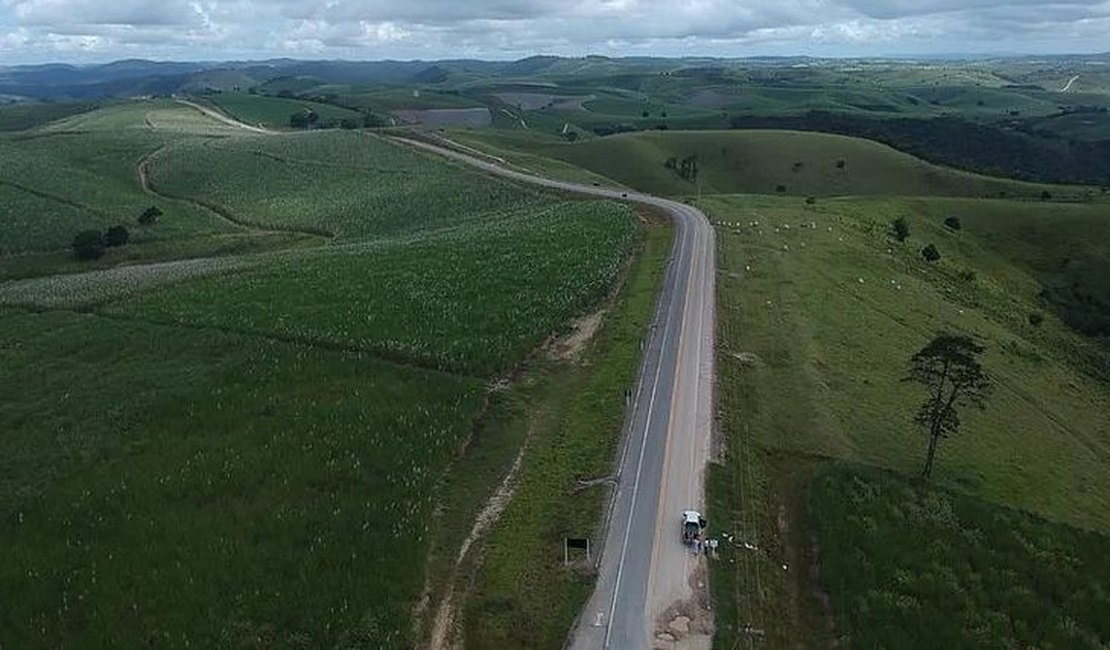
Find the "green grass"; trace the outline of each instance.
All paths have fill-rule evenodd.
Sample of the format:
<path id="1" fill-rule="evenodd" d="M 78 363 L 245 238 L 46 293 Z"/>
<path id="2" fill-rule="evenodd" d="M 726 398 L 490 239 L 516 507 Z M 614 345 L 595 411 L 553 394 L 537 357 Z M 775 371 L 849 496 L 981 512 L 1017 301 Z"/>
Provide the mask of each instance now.
<path id="1" fill-rule="evenodd" d="M 936 166 L 876 143 L 860 139 L 827 134 L 780 131 L 724 131 L 664 132 L 652 131 L 594 139 L 572 144 L 532 144 L 525 140 L 519 142 L 523 151 L 565 161 L 638 189 L 674 196 L 721 193 L 749 193 L 770 194 L 781 192 L 792 196 L 869 195 L 923 195 L 993 197 L 1001 195 L 1036 198 L 1046 186 L 986 177 Z M 664 164 L 670 158 L 682 159 L 697 156 L 699 172 L 696 183 L 684 179 Z M 1061 188 L 1049 188 L 1060 197 L 1077 192 Z"/>
<path id="2" fill-rule="evenodd" d="M 582 568 L 563 567 L 563 537 L 592 537 L 597 548 L 596 528 L 605 495 L 604 486 L 576 489 L 576 479 L 604 476 L 610 472 L 624 417 L 625 392 L 634 382 L 640 356 L 640 346 L 650 319 L 670 247 L 671 227 L 657 224 L 647 227 L 642 252 L 630 270 L 624 289 L 605 315 L 602 328 L 584 353 L 586 360 L 547 385 L 536 387 L 528 421 L 531 428 L 528 452 L 512 500 L 488 538 L 481 566 L 477 571 L 465 613 L 465 644 L 471 648 L 560 648 L 570 626 L 592 589 L 592 580 Z"/>
<path id="3" fill-rule="evenodd" d="M 1101 648 L 1110 643 L 1110 622 L 1105 615 L 1110 609 L 1110 539 L 952 492 L 930 488 L 894 475 L 844 466 L 824 471 L 815 481 L 812 502 L 822 546 L 821 576 L 834 600 L 840 645 L 852 647 L 947 648 Z"/>
<path id="4" fill-rule="evenodd" d="M 1056 268 L 1058 252 L 1072 256 L 1072 269 L 1097 269 L 1102 255 L 1096 234 L 1089 244 L 1075 245 L 1076 233 L 1098 233 L 1108 225 L 1098 206 L 1069 206 L 961 199 L 833 199 L 808 206 L 798 198 L 708 197 L 701 202 L 718 229 L 718 390 L 727 461 L 711 471 L 709 488 L 715 528 L 761 548 L 755 552 L 728 547 L 713 572 L 714 594 L 729 604 L 718 608 L 718 643 L 752 648 L 759 638 L 740 632 L 745 624 L 761 629 L 772 648 L 827 634 L 806 568 L 812 560 L 811 516 L 803 505 L 813 471 L 825 459 L 843 459 L 914 475 L 921 471 L 926 438 L 909 420 L 923 396 L 919 388 L 902 382 L 908 358 L 941 329 L 978 336 L 988 348 L 983 364 L 997 386 L 985 412 L 966 412 L 960 434 L 942 442 L 934 484 L 994 503 L 1031 511 L 1054 521 L 1109 532 L 1110 430 L 1103 415 L 1110 407 L 1105 383 L 1093 373 L 1105 353 L 1099 344 L 1076 334 L 1041 303 L 1039 273 Z M 908 218 L 912 237 L 903 245 L 890 240 L 887 224 L 898 215 Z M 942 261 L 929 266 L 918 250 L 931 241 L 941 250 Z M 949 213 L 959 215 L 965 227 L 956 234 L 940 225 Z M 1047 315 L 1040 327 L 1028 323 L 1033 311 Z"/>
<path id="5" fill-rule="evenodd" d="M 232 117 L 247 124 L 272 128 L 289 128 L 292 114 L 308 110 L 315 112 L 323 123 L 331 120 L 354 119 L 361 125 L 363 115 L 357 111 L 328 104 L 299 99 L 274 97 L 241 93 L 223 93 L 207 97 L 210 101 Z"/>
<path id="6" fill-rule="evenodd" d="M 180 647 L 330 647 L 338 643 L 400 645 L 408 633 L 411 608 L 417 598 L 435 487 L 480 405 L 484 382 L 400 367 L 346 353 L 215 332 L 111 320 L 90 314 L 0 312 L 0 337 L 6 349 L 0 380 L 4 394 L 21 396 L 0 405 L 0 516 L 6 523 L 0 530 L 0 597 L 5 603 L 0 633 L 4 646 L 113 648 L 149 645 Z"/>

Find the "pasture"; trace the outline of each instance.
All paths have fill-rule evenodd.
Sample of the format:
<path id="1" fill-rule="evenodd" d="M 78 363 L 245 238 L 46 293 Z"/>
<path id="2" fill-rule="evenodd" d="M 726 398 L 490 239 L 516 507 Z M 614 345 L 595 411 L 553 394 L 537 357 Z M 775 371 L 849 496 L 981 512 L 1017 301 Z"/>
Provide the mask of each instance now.
<path id="1" fill-rule="evenodd" d="M 1060 271 L 1058 255 L 1068 252 L 1072 272 L 1098 269 L 1104 260 L 1097 235 L 1110 226 L 1100 205 L 1059 206 L 1015 201 L 930 198 L 828 199 L 808 205 L 800 199 L 736 196 L 706 198 L 700 203 L 717 223 L 720 275 L 718 287 L 719 389 L 728 454 L 711 472 L 710 497 L 720 529 L 736 537 L 723 556 L 736 562 L 714 565 L 720 641 L 744 640 L 743 624 L 763 629 L 774 646 L 829 635 L 806 565 L 825 562 L 823 536 L 813 548 L 808 500 L 812 477 L 828 459 L 842 459 L 916 477 L 924 459 L 925 436 L 910 420 L 923 395 L 919 387 L 901 382 L 908 359 L 940 329 L 974 335 L 988 348 L 983 364 L 997 386 L 984 412 L 965 411 L 961 433 L 942 442 L 934 486 L 1078 527 L 1110 532 L 1109 429 L 1104 415 L 1110 407 L 1105 375 L 1105 347 L 1075 332 L 1041 299 L 1042 283 Z M 909 222 L 911 236 L 902 244 L 891 237 L 889 223 L 899 215 Z M 919 250 L 933 242 L 943 255 L 939 262 L 925 263 Z M 949 215 L 958 215 L 964 227 L 955 232 L 941 225 Z M 837 614 L 853 606 L 832 592 Z M 994 537 L 983 537 L 983 553 L 993 552 Z M 1077 243 L 1077 233 L 1090 234 L 1092 243 Z M 922 608 L 943 606 L 925 599 Z M 911 635 L 910 627 L 888 633 Z"/>
<path id="2" fill-rule="evenodd" d="M 221 93 L 207 97 L 210 101 L 233 118 L 250 125 L 281 129 L 290 127 L 290 117 L 298 112 L 311 111 L 317 114 L 321 122 L 338 121 L 345 119 L 354 120 L 361 126 L 363 115 L 357 111 L 333 105 L 302 99 L 276 97 L 243 93 Z"/>
<path id="3" fill-rule="evenodd" d="M 933 165 L 875 142 L 843 136 L 807 132 L 737 131 L 651 131 L 590 139 L 574 143 L 556 142 L 546 138 L 475 134 L 471 142 L 489 141 L 495 147 L 556 159 L 585 169 L 630 187 L 672 196 L 731 193 L 782 194 L 792 196 L 877 195 L 1000 197 L 1038 198 L 1046 188 L 1055 196 L 1080 196 L 1080 189 L 1040 185 L 978 175 Z M 696 161 L 697 176 L 683 177 L 679 172 L 683 159 Z"/>

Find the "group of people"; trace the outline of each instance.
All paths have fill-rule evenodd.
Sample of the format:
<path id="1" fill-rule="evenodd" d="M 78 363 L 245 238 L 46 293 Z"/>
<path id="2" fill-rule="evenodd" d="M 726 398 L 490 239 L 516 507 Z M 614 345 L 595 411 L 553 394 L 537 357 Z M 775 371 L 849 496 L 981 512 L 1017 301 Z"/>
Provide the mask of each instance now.
<path id="1" fill-rule="evenodd" d="M 718 540 L 714 539 L 705 539 L 704 534 L 698 534 L 694 540 L 693 547 L 696 554 L 702 554 L 703 553 L 708 556 L 712 553 L 715 557 L 718 544 Z"/>

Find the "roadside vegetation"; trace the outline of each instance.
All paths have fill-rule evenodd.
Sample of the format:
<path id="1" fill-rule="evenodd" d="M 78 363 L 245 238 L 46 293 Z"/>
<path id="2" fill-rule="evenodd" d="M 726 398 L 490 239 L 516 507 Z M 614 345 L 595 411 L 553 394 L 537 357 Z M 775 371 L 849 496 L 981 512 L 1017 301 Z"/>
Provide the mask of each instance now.
<path id="1" fill-rule="evenodd" d="M 570 366 L 561 368 L 529 390 L 531 398 L 519 416 L 529 422 L 528 449 L 512 499 L 484 545 L 482 560 L 471 578 L 463 628 L 467 648 L 559 648 L 593 588 L 593 563 L 601 549 L 600 528 L 604 502 L 610 486 L 604 479 L 611 474 L 624 420 L 627 390 L 634 384 L 641 354 L 641 346 L 651 320 L 671 244 L 671 226 L 653 215 L 640 244 L 639 254 L 628 270 L 622 289 L 606 306 L 600 329 Z M 565 537 L 591 539 L 591 562 L 577 550 L 569 566 L 563 565 Z"/>

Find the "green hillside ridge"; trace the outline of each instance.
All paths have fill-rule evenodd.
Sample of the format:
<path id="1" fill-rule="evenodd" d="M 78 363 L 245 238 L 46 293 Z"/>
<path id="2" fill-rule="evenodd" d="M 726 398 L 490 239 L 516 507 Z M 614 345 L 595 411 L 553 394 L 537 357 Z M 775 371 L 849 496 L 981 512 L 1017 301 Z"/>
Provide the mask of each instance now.
<path id="1" fill-rule="evenodd" d="M 672 196 L 744 193 L 807 196 L 874 195 L 997 197 L 1001 196 L 1038 199 L 1046 189 L 1056 198 L 1078 198 L 1086 195 L 1082 188 L 1041 185 L 978 175 L 930 164 L 881 144 L 857 138 L 821 133 L 761 130 L 733 131 L 648 131 L 596 138 L 573 143 L 553 143 L 550 138 L 480 132 L 459 139 L 479 146 L 486 141 L 499 149 L 536 154 L 570 163 L 637 189 Z M 670 158 L 677 164 L 688 157 L 696 157 L 698 176 L 689 180 L 665 165 Z"/>
<path id="2" fill-rule="evenodd" d="M 244 93 L 220 93 L 206 98 L 234 118 L 250 125 L 272 128 L 290 128 L 290 118 L 293 114 L 309 110 L 316 113 L 321 121 L 351 119 L 361 127 L 363 116 L 360 112 L 333 105 L 308 100 L 267 96 Z"/>

